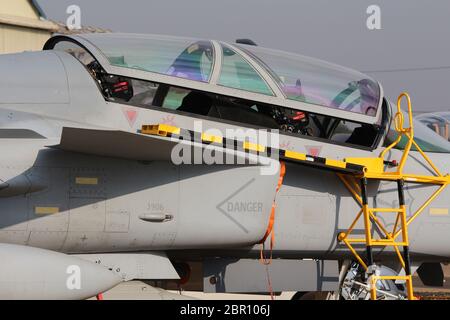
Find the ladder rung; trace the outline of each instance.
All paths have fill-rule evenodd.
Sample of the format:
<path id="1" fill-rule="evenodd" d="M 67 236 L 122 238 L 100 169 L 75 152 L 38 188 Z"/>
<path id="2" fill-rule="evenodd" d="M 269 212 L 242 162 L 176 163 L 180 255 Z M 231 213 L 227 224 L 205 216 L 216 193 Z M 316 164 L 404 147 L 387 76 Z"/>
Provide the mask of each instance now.
<path id="1" fill-rule="evenodd" d="M 369 210 L 373 211 L 374 212 L 403 212 L 403 209 L 399 208 L 370 208 Z"/>
<path id="2" fill-rule="evenodd" d="M 375 246 L 407 246 L 410 245 L 406 242 L 396 242 L 389 239 L 379 239 L 377 240 L 371 240 L 370 245 Z M 346 238 L 345 240 L 349 243 L 362 244 L 367 244 L 365 238 Z"/>
<path id="3" fill-rule="evenodd" d="M 406 242 L 397 242 L 389 240 L 390 241 L 378 240 L 372 240 L 371 243 L 371 245 L 376 246 L 407 246 L 410 245 Z"/>
<path id="4" fill-rule="evenodd" d="M 346 238 L 345 240 L 350 243 L 361 243 L 365 244 L 366 243 L 366 239 L 362 238 L 350 238 L 352 239 Z"/>

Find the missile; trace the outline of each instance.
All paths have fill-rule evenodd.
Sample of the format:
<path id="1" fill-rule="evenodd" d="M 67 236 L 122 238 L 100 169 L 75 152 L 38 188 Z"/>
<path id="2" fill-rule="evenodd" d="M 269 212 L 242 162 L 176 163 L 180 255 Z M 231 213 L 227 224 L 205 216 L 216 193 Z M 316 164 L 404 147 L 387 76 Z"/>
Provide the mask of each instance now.
<path id="1" fill-rule="evenodd" d="M 0 299 L 41 300 L 68 300 L 87 299 L 112 288 L 123 281 L 121 277 L 103 266 L 76 257 L 53 251 L 20 245 L 0 244 Z"/>

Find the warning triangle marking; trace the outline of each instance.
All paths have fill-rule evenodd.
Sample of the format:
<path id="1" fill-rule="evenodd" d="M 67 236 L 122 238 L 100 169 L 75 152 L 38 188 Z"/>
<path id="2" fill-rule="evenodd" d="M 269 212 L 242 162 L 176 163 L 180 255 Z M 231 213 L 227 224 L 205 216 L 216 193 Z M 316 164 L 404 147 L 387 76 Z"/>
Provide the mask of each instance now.
<path id="1" fill-rule="evenodd" d="M 126 118 L 131 128 L 132 127 L 133 127 L 136 121 L 138 113 L 135 109 L 129 108 L 123 108 L 123 111 Z"/>
<path id="2" fill-rule="evenodd" d="M 312 156 L 317 157 L 320 155 L 322 147 L 320 146 L 305 146 L 305 148 L 307 152 L 307 154 Z"/>

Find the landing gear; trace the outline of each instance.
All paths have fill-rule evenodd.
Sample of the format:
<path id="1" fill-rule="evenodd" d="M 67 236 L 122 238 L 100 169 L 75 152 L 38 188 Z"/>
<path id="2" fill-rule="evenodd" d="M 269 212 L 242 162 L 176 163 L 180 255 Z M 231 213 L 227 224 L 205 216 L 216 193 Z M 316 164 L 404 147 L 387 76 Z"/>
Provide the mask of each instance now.
<path id="1" fill-rule="evenodd" d="M 340 298 L 344 300 L 369 300 L 371 297 L 370 292 L 371 286 L 370 281 L 370 277 L 359 263 L 352 262 L 340 286 Z M 407 292 L 404 284 L 395 282 L 394 280 L 387 279 L 385 280 L 379 280 L 376 282 L 377 300 L 403 300 L 407 299 Z M 395 271 L 385 266 L 374 265 L 375 270 L 371 270 L 375 275 L 392 277 L 398 275 Z"/>

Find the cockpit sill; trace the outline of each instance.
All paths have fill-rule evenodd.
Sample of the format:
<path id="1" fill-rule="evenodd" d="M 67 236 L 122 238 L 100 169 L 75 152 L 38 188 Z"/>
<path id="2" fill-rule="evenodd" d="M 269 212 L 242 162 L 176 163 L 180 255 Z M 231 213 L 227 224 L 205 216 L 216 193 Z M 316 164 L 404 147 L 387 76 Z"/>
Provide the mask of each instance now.
<path id="1" fill-rule="evenodd" d="M 298 138 L 320 142 L 320 143 L 352 148 L 371 152 L 379 148 L 383 145 L 386 135 L 389 130 L 390 124 L 389 113 L 387 110 L 389 107 L 386 100 L 382 107 L 382 118 L 381 125 L 376 125 L 378 133 L 372 145 L 370 146 L 366 146 L 331 140 L 329 139 L 289 132 L 278 130 L 278 134 L 280 135 L 280 142 L 283 136 Z M 105 98 L 108 103 L 118 103 L 132 107 L 136 107 L 183 116 L 195 119 L 215 122 L 219 121 L 220 123 L 227 124 L 238 127 L 243 127 L 247 129 L 260 130 L 274 130 L 270 128 L 253 125 L 248 123 L 224 119 L 219 119 L 190 112 L 170 109 L 152 105 L 138 105 L 124 101 L 115 101 Z M 342 121 L 349 121 L 346 119 L 334 118 L 337 120 Z M 184 89 L 189 90 L 189 88 L 177 87 L 180 89 Z M 170 84 L 162 84 L 166 86 Z"/>

